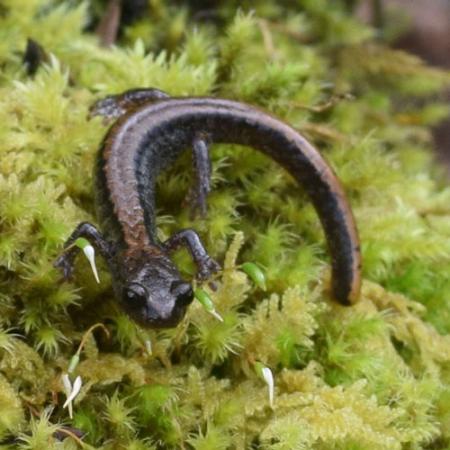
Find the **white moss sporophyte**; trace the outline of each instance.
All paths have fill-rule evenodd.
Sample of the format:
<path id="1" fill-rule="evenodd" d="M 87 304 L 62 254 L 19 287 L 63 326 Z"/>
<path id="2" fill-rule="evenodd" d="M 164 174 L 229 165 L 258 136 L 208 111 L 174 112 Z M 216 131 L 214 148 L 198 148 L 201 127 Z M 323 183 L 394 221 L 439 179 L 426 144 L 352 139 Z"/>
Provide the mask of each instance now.
<path id="1" fill-rule="evenodd" d="M 151 340 L 150 339 L 146 339 L 148 340 L 145 340 L 145 348 L 149 356 L 152 356 L 153 353 Z"/>
<path id="2" fill-rule="evenodd" d="M 260 362 L 255 362 L 254 368 L 257 375 L 267 384 L 268 388 L 269 403 L 271 408 L 273 408 L 274 400 L 274 378 L 271 369 L 267 367 Z"/>
<path id="3" fill-rule="evenodd" d="M 67 398 L 62 408 L 68 408 L 70 418 L 73 419 L 73 408 L 72 403 L 73 401 L 79 393 L 81 389 L 82 385 L 82 380 L 80 376 L 76 377 L 72 385 L 72 383 L 68 374 L 64 373 L 62 376 L 62 381 L 64 388 L 65 393 Z"/>
<path id="4" fill-rule="evenodd" d="M 67 373 L 62 374 L 62 381 L 65 393 L 67 398 L 62 408 L 68 407 L 69 413 L 71 419 L 73 414 L 72 407 L 72 403 L 80 391 L 82 384 L 82 380 L 80 376 L 77 376 L 72 384 L 70 376 L 75 370 L 80 360 L 80 355 L 86 341 L 93 331 L 93 330 L 97 328 L 101 328 L 109 339 L 109 332 L 105 326 L 100 323 L 98 323 L 91 326 L 84 334 L 76 352 L 72 357 L 69 362 Z"/>
<path id="5" fill-rule="evenodd" d="M 94 275 L 95 279 L 97 283 L 100 283 L 96 266 L 95 259 L 95 250 L 93 246 L 89 243 L 89 241 L 84 238 L 78 238 L 75 242 L 74 244 L 82 250 L 89 262 Z"/>

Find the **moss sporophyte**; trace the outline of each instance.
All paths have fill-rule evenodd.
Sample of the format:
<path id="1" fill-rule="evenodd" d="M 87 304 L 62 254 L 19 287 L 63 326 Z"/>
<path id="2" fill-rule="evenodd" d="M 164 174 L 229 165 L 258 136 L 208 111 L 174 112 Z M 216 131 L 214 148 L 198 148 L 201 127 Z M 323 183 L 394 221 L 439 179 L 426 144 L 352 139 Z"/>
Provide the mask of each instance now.
<path id="1" fill-rule="evenodd" d="M 449 73 L 427 66 L 418 58 L 387 46 L 383 39 L 398 32 L 398 16 L 386 11 L 385 31 L 362 24 L 353 12 L 356 2 L 330 0 L 290 2 L 253 1 L 249 13 L 242 1 L 211 2 L 206 15 L 203 2 L 112 2 L 124 12 L 113 30 L 115 44 L 108 48 L 99 46 L 93 30 L 108 14 L 102 1 L 2 0 L 0 18 L 0 335 L 0 443 L 22 450 L 85 447 L 105 450 L 244 449 L 257 445 L 263 450 L 302 448 L 314 450 L 399 450 L 409 448 L 448 449 L 450 441 L 450 355 L 448 294 L 450 290 L 450 188 L 432 160 L 430 128 L 448 114 L 448 104 L 435 95 L 449 84 Z M 192 136 L 197 154 L 205 154 L 204 142 L 211 147 L 210 191 L 190 189 L 197 176 L 188 150 L 159 174 L 153 185 L 156 197 L 151 225 L 161 243 L 182 229 L 195 227 L 212 256 L 222 263 L 224 269 L 191 285 L 206 292 L 223 321 L 218 320 L 198 301 L 192 301 L 175 328 L 157 329 L 136 326 L 112 294 L 108 268 L 97 241 L 88 236 L 101 283 L 97 283 L 83 256 L 76 264 L 71 282 L 60 282 L 60 273 L 51 266 L 63 243 L 79 220 L 95 221 L 93 165 L 105 132 L 103 117 L 85 120 L 95 99 L 137 87 L 155 86 L 175 97 L 154 104 L 201 97 L 230 99 L 267 111 L 293 127 L 319 148 L 340 179 L 357 220 L 364 263 L 360 301 L 348 309 L 333 301 L 329 258 L 320 222 L 308 193 L 280 165 L 248 145 L 222 144 L 206 135 Z M 182 279 L 193 280 L 196 271 L 190 254 L 182 249 L 170 256 Z M 79 392 L 67 408 L 63 375 L 69 378 L 71 395 L 77 378 L 83 381 Z M 266 291 L 260 287 L 244 261 L 264 268 Z M 187 285 L 174 286 L 174 293 L 189 302 L 191 292 Z M 205 216 L 196 198 L 208 195 L 208 208 Z M 99 329 L 86 333 L 95 323 L 103 323 L 111 338 Z M 133 15 L 131 4 L 143 4 L 139 15 Z M 25 57 L 28 37 L 36 43 Z M 269 369 L 274 382 L 271 408 Z M 197 204 L 194 220 L 187 206 Z M 139 304 L 138 290 L 130 295 Z M 204 121 L 192 130 L 201 132 Z"/>
<path id="2" fill-rule="evenodd" d="M 95 250 L 93 246 L 86 239 L 82 238 L 77 238 L 79 239 L 76 239 L 73 245 L 74 245 L 83 250 L 83 252 L 88 260 L 90 264 L 92 270 L 97 283 L 100 283 L 96 266 L 95 259 Z"/>

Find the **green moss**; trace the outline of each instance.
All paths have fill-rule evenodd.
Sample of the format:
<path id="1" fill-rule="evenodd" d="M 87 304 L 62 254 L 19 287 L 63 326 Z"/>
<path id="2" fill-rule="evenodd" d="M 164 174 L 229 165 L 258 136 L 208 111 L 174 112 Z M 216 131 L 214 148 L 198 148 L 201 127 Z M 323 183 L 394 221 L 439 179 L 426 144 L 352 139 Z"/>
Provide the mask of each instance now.
<path id="1" fill-rule="evenodd" d="M 41 0 L 3 0 L 0 13 L 0 438 L 19 436 L 18 449 L 77 448 L 73 439 L 58 445 L 51 436 L 62 423 L 85 430 L 86 448 L 117 449 L 195 448 L 200 449 L 446 449 L 450 444 L 450 310 L 448 305 L 450 270 L 450 191 L 432 163 L 429 128 L 448 114 L 448 107 L 429 97 L 450 83 L 449 74 L 426 66 L 418 59 L 374 41 L 375 31 L 352 18 L 346 1 L 295 1 L 215 2 L 214 21 L 198 20 L 197 1 L 181 9 L 170 2 L 149 1 L 148 18 L 124 29 L 116 48 L 102 49 L 85 26 L 104 9 L 103 3 Z M 182 202 L 191 183 L 189 155 L 185 155 L 159 180 L 159 234 L 164 237 L 187 225 L 198 229 L 212 255 L 225 264 L 216 292 L 209 292 L 224 323 L 220 323 L 195 301 L 182 324 L 172 331 L 139 330 L 117 307 L 106 270 L 100 270 L 101 285 L 97 285 L 80 257 L 73 283 L 62 283 L 52 264 L 65 238 L 79 221 L 94 220 L 91 173 L 97 147 L 106 130 L 101 120 L 85 121 L 89 106 L 98 96 L 151 85 L 175 95 L 218 95 L 260 105 L 295 126 L 319 147 L 338 173 L 352 204 L 361 235 L 365 278 L 360 304 L 346 309 L 328 300 L 329 262 L 320 223 L 306 196 L 277 165 L 254 150 L 230 145 L 213 146 L 213 191 L 210 196 L 208 218 L 192 223 Z M 73 420 L 62 406 L 66 399 L 61 378 L 87 329 L 98 321 L 107 324 L 111 337 L 98 329 L 87 340 L 73 376 L 82 376 L 84 386 L 74 402 Z M 28 37 L 37 39 L 51 56 L 32 79 L 27 77 L 20 58 Z M 259 290 L 237 266 L 248 260 L 265 267 L 268 291 Z M 266 385 L 255 372 L 255 360 L 271 368 L 275 379 L 275 403 L 270 408 Z M 175 258 L 184 274 L 194 273 L 189 255 L 180 251 Z"/>

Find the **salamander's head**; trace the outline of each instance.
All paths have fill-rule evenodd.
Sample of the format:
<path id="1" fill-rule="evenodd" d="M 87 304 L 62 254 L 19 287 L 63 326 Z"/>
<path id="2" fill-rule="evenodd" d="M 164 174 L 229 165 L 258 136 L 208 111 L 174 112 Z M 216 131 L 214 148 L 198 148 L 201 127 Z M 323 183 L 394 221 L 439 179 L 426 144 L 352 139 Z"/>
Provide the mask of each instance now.
<path id="1" fill-rule="evenodd" d="M 137 268 L 130 271 L 121 290 L 121 305 L 130 317 L 144 327 L 155 328 L 167 328 L 176 326 L 183 318 L 187 308 L 193 299 L 193 290 L 191 284 L 183 280 L 179 272 L 169 259 L 165 257 L 149 258 Z"/>

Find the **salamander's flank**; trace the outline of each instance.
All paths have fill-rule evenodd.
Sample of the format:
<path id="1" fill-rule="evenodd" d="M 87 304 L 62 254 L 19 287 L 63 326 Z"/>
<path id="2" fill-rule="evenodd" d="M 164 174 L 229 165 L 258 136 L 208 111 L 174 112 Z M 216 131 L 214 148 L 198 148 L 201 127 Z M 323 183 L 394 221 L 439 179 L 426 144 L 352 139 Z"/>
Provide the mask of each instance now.
<path id="1" fill-rule="evenodd" d="M 156 89 L 135 89 L 116 96 L 111 96 L 97 102 L 91 109 L 91 115 L 118 118 L 108 132 L 99 151 L 95 177 L 95 192 L 98 217 L 103 234 L 87 223 L 78 227 L 66 243 L 66 250 L 56 263 L 69 277 L 77 250 L 69 245 L 81 235 L 90 239 L 106 259 L 112 272 L 115 291 L 126 311 L 137 321 L 147 326 L 160 327 L 174 326 L 180 321 L 193 296 L 190 284 L 182 280 L 178 271 L 169 258 L 169 253 L 181 245 L 186 245 L 198 267 L 198 278 L 205 279 L 220 267 L 209 257 L 196 232 L 192 230 L 183 230 L 161 244 L 156 237 L 155 185 L 157 176 L 177 159 L 181 152 L 189 147 L 193 148 L 196 185 L 190 196 L 192 209 L 202 215 L 206 214 L 206 198 L 210 188 L 210 172 L 209 147 L 211 143 L 232 143 L 252 147 L 266 154 L 286 169 L 306 192 L 314 205 L 324 229 L 332 262 L 332 287 L 334 299 L 347 306 L 358 300 L 360 288 L 360 253 L 358 236 L 353 216 L 340 183 L 332 170 L 314 147 L 292 127 L 260 110 L 238 102 L 213 98 L 170 98 L 163 92 Z"/>

